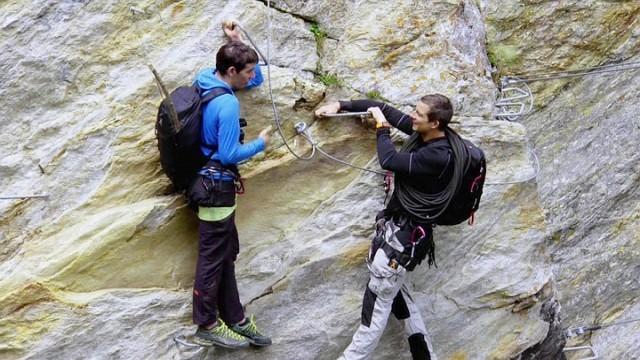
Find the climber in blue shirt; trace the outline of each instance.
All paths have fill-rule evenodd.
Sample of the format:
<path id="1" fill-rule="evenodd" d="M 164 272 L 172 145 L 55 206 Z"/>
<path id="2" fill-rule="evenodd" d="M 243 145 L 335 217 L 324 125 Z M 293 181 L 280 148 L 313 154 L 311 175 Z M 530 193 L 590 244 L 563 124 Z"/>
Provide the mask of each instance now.
<path id="1" fill-rule="evenodd" d="M 218 66 L 201 71 L 197 76 L 194 84 L 205 91 L 203 96 L 215 88 L 223 88 L 228 90 L 228 94 L 221 95 L 205 105 L 203 112 L 202 141 L 201 149 L 205 156 L 211 153 L 213 149 L 217 149 L 211 159 L 218 160 L 224 165 L 234 165 L 255 155 L 266 148 L 263 135 L 248 144 L 241 144 L 239 140 L 241 131 L 239 123 L 240 113 L 240 104 L 233 90 L 254 88 L 262 84 L 263 78 L 259 64 L 248 64 L 239 72 L 232 70 L 236 75 L 232 78 L 220 74 L 225 71 L 224 66 Z M 224 51 L 232 52 L 244 47 L 248 50 L 254 51 L 240 42 L 237 47 L 227 46 Z M 219 52 L 218 58 L 222 57 Z"/>
<path id="2" fill-rule="evenodd" d="M 239 242 L 235 219 L 237 185 L 241 184 L 237 164 L 264 150 L 270 139 L 271 126 L 262 130 L 256 139 L 244 144 L 241 139 L 240 104 L 234 93 L 239 90 L 257 87 L 264 81 L 258 63 L 258 56 L 255 50 L 244 44 L 238 25 L 228 21 L 223 24 L 223 30 L 230 41 L 217 51 L 215 69 L 211 68 L 201 71 L 193 84 L 203 90 L 203 97 L 213 91 L 219 94 L 203 106 L 203 115 L 201 137 L 201 151 L 209 160 L 189 188 L 189 198 L 198 206 L 199 228 L 198 256 L 193 293 L 193 322 L 198 325 L 193 341 L 203 346 L 218 346 L 235 349 L 247 347 L 251 344 L 255 346 L 271 346 L 271 339 L 260 332 L 256 326 L 254 316 L 246 317 L 239 296 L 235 273 L 235 261 L 239 252 Z"/>

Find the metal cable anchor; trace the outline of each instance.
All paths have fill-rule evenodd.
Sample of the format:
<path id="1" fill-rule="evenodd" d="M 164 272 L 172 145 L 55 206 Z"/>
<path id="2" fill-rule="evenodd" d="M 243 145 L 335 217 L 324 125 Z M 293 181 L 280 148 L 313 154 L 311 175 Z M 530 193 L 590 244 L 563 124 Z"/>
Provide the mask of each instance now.
<path id="1" fill-rule="evenodd" d="M 306 122 L 299 122 L 294 125 L 294 129 L 295 129 L 297 135 L 300 135 L 304 133 L 308 128 L 308 126 Z"/>

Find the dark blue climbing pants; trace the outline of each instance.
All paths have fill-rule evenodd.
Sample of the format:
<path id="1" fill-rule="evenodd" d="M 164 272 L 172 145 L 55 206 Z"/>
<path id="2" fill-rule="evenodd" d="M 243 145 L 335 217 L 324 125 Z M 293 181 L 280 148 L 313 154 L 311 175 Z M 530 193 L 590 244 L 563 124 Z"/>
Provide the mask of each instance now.
<path id="1" fill-rule="evenodd" d="M 235 261 L 239 252 L 238 232 L 235 223 L 235 212 L 225 219 L 220 221 L 209 221 L 199 220 L 199 249 L 193 294 L 193 320 L 195 324 L 206 326 L 213 324 L 217 319 L 217 309 L 221 319 L 229 324 L 239 323 L 244 317 L 244 312 L 239 297 L 235 275 Z"/>

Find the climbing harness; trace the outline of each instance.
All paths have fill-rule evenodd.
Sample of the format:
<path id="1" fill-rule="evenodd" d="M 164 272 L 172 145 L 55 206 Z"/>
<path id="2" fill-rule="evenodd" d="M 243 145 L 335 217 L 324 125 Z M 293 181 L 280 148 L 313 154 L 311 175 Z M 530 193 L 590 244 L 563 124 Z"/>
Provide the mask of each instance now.
<path id="1" fill-rule="evenodd" d="M 203 180 L 203 183 L 205 190 L 210 191 L 214 190 L 221 191 L 223 182 L 233 182 L 235 194 L 244 194 L 245 190 L 242 178 L 232 171 L 221 167 L 211 166 L 206 166 L 198 171 L 198 175 L 202 176 L 204 180 L 209 180 L 209 186 L 207 186 L 207 182 Z"/>
<path id="2" fill-rule="evenodd" d="M 22 195 L 6 196 L 0 196 L 0 200 L 22 199 L 41 198 L 47 198 L 50 196 L 47 194 L 44 194 L 40 195 L 28 195 L 20 196 Z"/>
<path id="3" fill-rule="evenodd" d="M 506 76 L 501 79 L 500 93 L 496 105 L 498 111 L 495 115 L 497 119 L 512 121 L 516 120 L 520 117 L 529 113 L 533 109 L 534 98 L 533 94 L 527 84 L 536 81 L 544 81 L 598 74 L 640 69 L 640 62 L 620 62 L 618 63 L 580 69 L 555 72 L 538 72 L 513 76 Z"/>

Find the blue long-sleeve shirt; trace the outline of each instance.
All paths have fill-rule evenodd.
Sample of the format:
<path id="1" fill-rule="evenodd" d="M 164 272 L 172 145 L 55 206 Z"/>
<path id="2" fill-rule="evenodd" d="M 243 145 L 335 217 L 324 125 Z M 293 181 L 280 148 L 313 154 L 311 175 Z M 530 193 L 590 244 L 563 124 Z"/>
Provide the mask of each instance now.
<path id="1" fill-rule="evenodd" d="M 234 165 L 255 155 L 265 149 L 264 139 L 258 138 L 242 145 L 239 140 L 240 134 L 240 104 L 233 90 L 230 85 L 216 77 L 214 68 L 209 68 L 200 72 L 196 77 L 194 84 L 203 89 L 205 94 L 215 88 L 225 88 L 230 93 L 221 95 L 203 106 L 202 142 L 201 151 L 206 156 L 211 155 L 212 147 L 216 149 L 210 158 L 219 161 L 224 165 Z M 254 77 L 249 82 L 245 88 L 247 89 L 259 86 L 264 81 L 259 65 L 256 65 Z"/>

